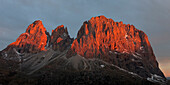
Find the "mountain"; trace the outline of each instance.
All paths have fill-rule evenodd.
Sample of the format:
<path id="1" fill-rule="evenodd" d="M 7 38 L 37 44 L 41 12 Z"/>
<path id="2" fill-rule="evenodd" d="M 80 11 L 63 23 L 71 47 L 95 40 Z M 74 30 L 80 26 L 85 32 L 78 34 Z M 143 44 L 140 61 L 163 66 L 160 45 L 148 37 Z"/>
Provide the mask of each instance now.
<path id="1" fill-rule="evenodd" d="M 21 55 L 24 53 L 35 53 L 47 50 L 45 48 L 45 47 L 47 44 L 48 39 L 46 39 L 50 36 L 48 32 L 47 32 L 45 27 L 43 26 L 42 21 L 38 20 L 29 25 L 27 29 L 26 28 L 26 32 L 21 34 L 17 39 L 16 41 L 7 46 L 8 47 L 4 49 L 1 54 L 4 55 L 4 58 L 7 59 L 18 61 L 20 60 L 17 58 L 18 54 Z"/>
<path id="2" fill-rule="evenodd" d="M 25 52 L 39 52 L 45 50 L 45 47 L 47 43 L 47 38 L 49 35 L 49 33 L 47 32 L 45 27 L 43 26 L 42 21 L 38 20 L 34 22 L 35 23 L 30 24 L 26 30 L 26 32 L 20 35 L 15 42 L 11 43 L 5 50 L 9 50 L 15 48 L 16 50 L 20 50 L 18 51 L 22 53 Z"/>
<path id="3" fill-rule="evenodd" d="M 9 45 L 5 49 L 0 52 L 0 75 L 0 84 L 39 84 L 43 85 L 52 84 L 62 84 L 66 85 L 75 84 L 90 84 L 125 85 L 157 85 L 166 83 L 166 79 L 164 75 L 159 68 L 153 51 L 146 34 L 142 31 L 137 29 L 132 25 L 127 24 L 127 25 L 122 22 L 115 22 L 111 19 L 109 19 L 104 16 L 99 16 L 95 17 L 92 17 L 89 21 L 85 21 L 78 32 L 76 39 L 70 38 L 67 28 L 61 25 L 52 31 L 51 36 L 50 34 L 43 25 L 42 21 L 38 20 L 29 25 L 25 33 L 21 34 L 17 39 L 17 40 Z"/>
<path id="4" fill-rule="evenodd" d="M 68 33 L 67 28 L 64 28 L 64 25 L 62 25 L 58 26 L 55 30 L 52 30 L 52 34 L 50 39 L 49 46 L 52 46 L 53 50 L 58 50 L 63 51 L 71 44 L 74 39 L 72 37 L 71 39 Z"/>
<path id="5" fill-rule="evenodd" d="M 109 19 L 104 16 L 100 16 L 96 17 L 92 17 L 89 21 L 85 21 L 79 31 L 78 30 L 77 38 L 73 41 L 69 55 L 70 56 L 77 54 L 89 59 L 97 58 L 118 66 L 127 70 L 138 74 L 141 76 L 146 78 L 154 74 L 158 75 L 164 78 L 166 78 L 165 77 L 159 68 L 154 54 L 146 34 L 142 31 L 137 29 L 132 25 L 127 24 L 127 25 L 122 22 L 115 22 L 111 19 Z"/>

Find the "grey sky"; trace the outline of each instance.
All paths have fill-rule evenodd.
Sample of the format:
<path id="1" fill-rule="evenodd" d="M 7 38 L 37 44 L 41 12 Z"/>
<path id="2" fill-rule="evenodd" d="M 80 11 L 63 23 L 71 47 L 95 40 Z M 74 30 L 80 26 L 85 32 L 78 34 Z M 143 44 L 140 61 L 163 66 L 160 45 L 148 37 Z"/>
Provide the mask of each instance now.
<path id="1" fill-rule="evenodd" d="M 137 28 L 144 31 L 148 36 L 155 53 L 159 61 L 163 58 L 169 59 L 170 61 L 170 53 L 169 55 L 170 47 L 170 40 L 169 36 L 170 32 L 170 5 L 169 7 L 170 1 L 168 0 L 0 0 L 0 50 L 1 50 L 6 47 L 10 43 L 15 41 L 20 34 L 24 32 L 29 24 L 36 20 L 42 20 L 44 25 L 49 32 L 51 32 L 51 30 L 56 28 L 57 26 L 62 24 L 68 27 L 68 30 L 71 36 L 72 37 L 76 37 L 76 34 L 79 29 L 84 21 L 88 20 L 92 17 L 100 15 L 104 15 L 108 18 L 112 18 L 115 21 L 122 21 L 127 24 L 132 24 Z"/>

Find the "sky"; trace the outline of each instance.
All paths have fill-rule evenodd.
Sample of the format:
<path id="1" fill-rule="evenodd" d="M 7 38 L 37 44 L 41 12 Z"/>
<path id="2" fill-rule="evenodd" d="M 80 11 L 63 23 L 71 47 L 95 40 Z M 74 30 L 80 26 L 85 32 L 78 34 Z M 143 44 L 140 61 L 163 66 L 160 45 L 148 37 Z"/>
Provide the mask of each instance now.
<path id="1" fill-rule="evenodd" d="M 13 42 L 18 38 L 20 34 L 24 33 L 29 24 L 30 24 L 36 20 L 42 20 L 43 23 L 46 29 L 50 32 L 58 26 L 63 24 L 67 27 L 70 35 L 75 38 L 77 34 L 76 34 L 80 28 L 83 23 L 83 22 L 88 20 L 92 17 L 103 15 L 107 17 L 108 18 L 112 18 L 113 20 L 118 22 L 121 21 L 126 24 L 133 24 L 136 28 L 141 30 L 145 32 L 148 36 L 149 39 L 152 46 L 160 67 L 163 72 L 164 72 L 165 76 L 170 77 L 170 53 L 169 55 L 170 47 L 170 40 L 169 36 L 170 32 L 170 0 L 0 0 L 0 50 L 4 49 L 7 45 Z"/>

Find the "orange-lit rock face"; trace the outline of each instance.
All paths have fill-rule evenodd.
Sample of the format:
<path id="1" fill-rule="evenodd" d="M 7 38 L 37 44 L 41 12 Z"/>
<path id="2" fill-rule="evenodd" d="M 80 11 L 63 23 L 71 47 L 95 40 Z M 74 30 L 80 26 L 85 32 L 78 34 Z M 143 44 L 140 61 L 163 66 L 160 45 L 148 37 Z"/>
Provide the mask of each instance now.
<path id="1" fill-rule="evenodd" d="M 109 19 L 103 16 L 99 16 L 97 17 L 93 17 L 88 21 L 84 22 L 82 26 L 78 32 L 77 37 L 73 42 L 71 48 L 68 53 L 68 57 L 70 55 L 74 55 L 74 53 L 76 53 L 86 58 L 98 58 L 114 64 L 131 71 L 135 71 L 135 73 L 139 73 L 141 75 L 145 77 L 151 73 L 159 74 L 159 75 L 163 76 L 163 75 L 159 69 L 156 60 L 149 42 L 147 36 L 144 32 L 137 29 L 132 25 L 127 24 L 127 25 L 122 22 L 115 22 L 111 19 Z M 142 67 L 148 69 L 146 70 L 142 70 L 138 67 Z M 141 73 L 145 71 L 148 71 L 148 73 L 144 74 Z M 136 69 L 136 68 L 138 68 L 140 69 Z"/>
<path id="2" fill-rule="evenodd" d="M 10 44 L 7 48 L 8 49 L 13 48 L 11 47 L 16 47 L 14 48 L 18 49 L 18 51 L 22 53 L 25 52 L 37 52 L 45 50 L 45 48 L 47 40 L 47 32 L 45 28 L 42 23 L 42 21 L 38 20 L 36 21 L 28 26 L 28 27 L 25 33 L 22 34 L 18 37 L 16 41 Z"/>
<path id="3" fill-rule="evenodd" d="M 111 19 L 107 19 L 107 18 L 103 16 L 98 16 L 100 17 L 95 17 L 91 18 L 88 22 L 84 22 L 83 26 L 81 28 L 78 33 L 77 38 L 77 42 L 73 43 L 72 49 L 76 48 L 76 50 L 75 51 L 81 55 L 87 57 L 92 57 L 92 55 L 98 56 L 100 54 L 104 54 L 108 52 L 109 51 L 116 51 L 121 52 L 125 51 L 131 53 L 137 52 L 142 53 L 143 50 L 140 50 L 141 46 L 144 50 L 151 51 L 152 51 L 150 48 L 150 44 L 145 33 L 137 29 L 132 25 L 126 25 L 121 22 L 115 22 Z M 74 44 L 77 44 L 77 46 L 74 46 Z M 86 50 L 81 50 L 84 49 Z"/>
<path id="4" fill-rule="evenodd" d="M 50 43 L 49 45 L 52 46 L 53 50 L 58 50 L 62 51 L 65 50 L 69 45 L 70 47 L 71 42 L 72 44 L 73 38 L 72 40 L 68 34 L 67 28 L 64 28 L 64 25 L 61 25 L 59 26 L 54 30 L 52 32 Z"/>

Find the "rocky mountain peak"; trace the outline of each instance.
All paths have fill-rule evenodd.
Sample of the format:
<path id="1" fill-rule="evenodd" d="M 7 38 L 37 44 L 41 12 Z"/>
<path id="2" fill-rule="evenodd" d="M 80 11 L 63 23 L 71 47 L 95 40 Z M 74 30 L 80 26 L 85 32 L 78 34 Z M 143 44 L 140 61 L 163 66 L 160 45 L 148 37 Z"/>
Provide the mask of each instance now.
<path id="1" fill-rule="evenodd" d="M 28 53 L 30 53 L 28 52 L 33 53 L 45 50 L 45 48 L 47 40 L 47 34 L 50 34 L 45 30 L 47 29 L 43 26 L 42 21 L 38 20 L 29 25 L 27 29 L 26 28 L 26 32 L 21 34 L 17 39 L 17 40 L 9 45 L 5 50 L 10 50 L 11 48 L 11 51 L 14 47 L 18 52 L 24 53 L 24 52 Z"/>
<path id="2" fill-rule="evenodd" d="M 54 84 L 54 82 L 59 83 L 61 80 L 62 75 L 63 82 L 66 84 L 70 83 L 70 80 L 77 81 L 81 80 L 79 84 L 83 82 L 81 81 L 90 80 L 87 82 L 92 82 L 91 79 L 97 75 L 98 79 L 102 80 L 103 83 L 103 80 L 109 84 L 116 84 L 111 81 L 120 82 L 120 79 L 126 81 L 126 82 L 133 81 L 133 83 L 138 84 L 137 82 L 144 84 L 146 84 L 142 82 L 147 81 L 149 84 L 149 81 L 164 83 L 166 79 L 164 75 L 159 68 L 156 59 L 149 41 L 147 35 L 142 31 L 129 24 L 125 24 L 121 21 L 117 22 L 102 15 L 102 16 L 93 17 L 89 20 L 84 22 L 79 31 L 76 39 L 70 38 L 67 28 L 62 25 L 59 26 L 52 31 L 51 35 L 47 32 L 45 27 L 43 25 L 42 21 L 38 20 L 29 25 L 25 32 L 20 35 L 15 42 L 11 43 L 7 48 L 0 52 L 0 62 L 4 67 L 15 69 L 16 74 L 21 72 L 23 74 L 29 75 L 30 78 L 35 76 L 33 75 L 37 75 L 37 79 L 33 78 L 37 82 L 41 82 L 43 84 L 49 84 L 49 82 Z M 17 77 L 12 76 L 9 81 L 12 79 L 19 78 Z M 10 68 L 9 61 L 13 66 Z M 63 74 L 67 76 L 66 78 L 63 78 Z M 22 78 L 25 80 L 28 76 Z M 125 84 L 121 80 L 121 84 Z M 65 79 L 69 81 L 65 82 Z M 22 79 L 19 79 L 20 82 Z M 78 78 L 84 78 L 82 79 Z M 114 80 L 117 79 L 117 81 Z"/>
<path id="3" fill-rule="evenodd" d="M 107 18 L 104 16 L 98 16 L 96 17 L 92 17 L 89 21 L 85 21 L 78 32 L 77 37 L 73 42 L 71 48 L 68 52 L 68 56 L 66 57 L 69 57 L 73 55 L 78 54 L 88 59 L 92 59 L 97 58 L 118 66 L 125 69 L 136 73 L 143 77 L 147 77 L 152 74 L 157 74 L 163 77 L 165 77 L 164 76 L 160 70 L 151 46 L 148 39 L 147 35 L 142 31 L 137 29 L 132 25 L 127 24 L 123 24 L 123 22 L 116 22 L 111 19 Z"/>
<path id="4" fill-rule="evenodd" d="M 58 26 L 55 30 L 56 31 L 62 29 L 60 30 L 64 29 L 64 25 L 62 25 Z"/>
<path id="5" fill-rule="evenodd" d="M 52 46 L 53 50 L 58 50 L 63 51 L 64 50 L 72 43 L 73 39 L 72 38 L 71 39 L 69 35 L 66 26 L 64 29 L 64 25 L 62 25 L 58 26 L 55 30 L 52 30 L 51 41 L 50 39 L 49 45 Z"/>
<path id="6" fill-rule="evenodd" d="M 42 21 L 41 20 L 37 20 L 35 21 L 31 24 L 30 24 L 26 30 L 26 33 L 32 34 L 36 34 L 36 32 L 45 32 L 46 30 L 46 29 L 43 25 Z"/>

